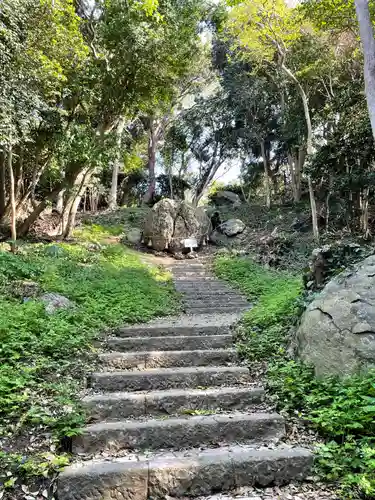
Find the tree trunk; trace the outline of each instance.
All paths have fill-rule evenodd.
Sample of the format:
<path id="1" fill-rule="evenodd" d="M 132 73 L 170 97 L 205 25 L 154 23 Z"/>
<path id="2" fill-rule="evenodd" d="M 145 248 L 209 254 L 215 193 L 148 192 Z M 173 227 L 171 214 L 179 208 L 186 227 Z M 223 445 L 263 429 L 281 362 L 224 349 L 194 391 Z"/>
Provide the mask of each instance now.
<path id="1" fill-rule="evenodd" d="M 10 185 L 9 187 L 10 195 L 10 199 L 11 215 L 10 219 L 11 239 L 11 252 L 14 253 L 16 252 L 16 239 L 17 241 L 16 225 L 17 215 L 15 199 L 15 184 L 13 168 L 13 154 L 12 147 L 13 146 L 9 145 L 8 152 L 8 163 L 9 181 Z"/>
<path id="2" fill-rule="evenodd" d="M 375 140 L 375 40 L 373 27 L 369 9 L 369 0 L 355 0 L 355 4 L 356 10 L 364 56 L 364 73 L 366 97 L 373 135 Z"/>
<path id="3" fill-rule="evenodd" d="M 303 105 L 304 111 L 307 130 L 307 142 L 306 140 L 307 148 L 307 155 L 309 156 L 313 153 L 312 140 L 312 127 L 309 106 L 307 96 L 302 86 L 299 81 L 289 68 L 288 69 L 283 63 L 281 66 L 283 70 L 287 75 L 296 85 L 301 97 Z M 308 184 L 309 188 L 310 202 L 312 214 L 312 218 L 314 239 L 318 242 L 319 240 L 319 232 L 315 196 L 311 177 L 308 175 Z"/>
<path id="4" fill-rule="evenodd" d="M 122 136 L 125 124 L 125 118 L 120 118 L 116 131 L 116 151 L 112 171 L 112 179 L 109 200 L 109 209 L 114 211 L 117 207 L 117 199 L 118 181 L 118 177 L 120 168 L 121 160 L 121 148 Z"/>
<path id="5" fill-rule="evenodd" d="M 71 234 L 74 228 L 77 211 L 83 193 L 86 188 L 86 184 L 89 180 L 92 174 L 88 168 L 84 174 L 83 174 L 79 183 L 78 189 L 75 193 L 74 197 L 70 205 L 67 222 L 62 235 L 64 239 L 68 238 Z"/>
<path id="6" fill-rule="evenodd" d="M 368 239 L 371 235 L 371 233 L 369 227 L 369 188 L 364 188 L 361 194 L 360 204 L 362 213 L 361 216 L 361 228 L 363 232 L 365 239 Z"/>
<path id="7" fill-rule="evenodd" d="M 158 140 L 157 135 L 153 121 L 152 120 L 150 128 L 150 132 L 148 148 L 148 172 L 149 176 L 148 183 L 148 188 L 143 198 L 143 203 L 147 204 L 151 203 L 155 195 L 156 181 L 155 171 L 156 161 L 157 144 Z"/>
<path id="8" fill-rule="evenodd" d="M 50 201 L 54 199 L 56 195 L 60 192 L 64 185 L 61 184 L 55 188 L 47 197 L 45 197 L 43 201 L 39 203 L 33 211 L 23 222 L 18 231 L 19 236 L 25 236 L 34 222 L 35 222 L 47 206 Z"/>
<path id="9" fill-rule="evenodd" d="M 269 177 L 268 172 L 268 163 L 265 148 L 265 144 L 264 140 L 261 140 L 260 142 L 262 158 L 263 158 L 264 172 L 264 184 L 266 196 L 266 205 L 269 210 L 271 206 L 271 194 Z"/>
<path id="10" fill-rule="evenodd" d="M 19 155 L 19 159 L 16 165 L 15 176 L 15 198 L 17 207 L 21 199 L 21 195 L 23 183 L 23 160 L 24 154 L 23 147 L 21 146 Z"/>
<path id="11" fill-rule="evenodd" d="M 58 193 L 56 201 L 56 211 L 60 213 L 58 214 L 62 214 L 63 210 L 64 202 L 64 197 L 65 189 L 63 189 Z"/>
<path id="12" fill-rule="evenodd" d="M 0 152 L 0 219 L 4 216 L 5 212 L 6 204 L 6 159 L 5 152 Z"/>

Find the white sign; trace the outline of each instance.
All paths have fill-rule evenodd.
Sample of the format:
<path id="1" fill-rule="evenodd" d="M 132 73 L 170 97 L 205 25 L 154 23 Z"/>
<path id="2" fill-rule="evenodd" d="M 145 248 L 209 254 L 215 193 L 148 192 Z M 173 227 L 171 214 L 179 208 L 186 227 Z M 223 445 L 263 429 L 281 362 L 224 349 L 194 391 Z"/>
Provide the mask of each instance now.
<path id="1" fill-rule="evenodd" d="M 198 244 L 197 239 L 194 238 L 184 239 L 184 247 L 186 248 L 190 248 L 190 249 L 199 247 L 198 246 Z"/>

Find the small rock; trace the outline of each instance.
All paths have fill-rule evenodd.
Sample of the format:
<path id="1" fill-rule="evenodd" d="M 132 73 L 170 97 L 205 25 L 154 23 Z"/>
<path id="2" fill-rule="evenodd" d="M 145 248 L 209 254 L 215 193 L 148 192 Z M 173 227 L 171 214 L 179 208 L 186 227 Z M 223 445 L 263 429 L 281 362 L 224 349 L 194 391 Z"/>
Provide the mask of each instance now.
<path id="1" fill-rule="evenodd" d="M 194 259 L 198 258 L 198 254 L 195 252 L 190 252 L 187 254 L 187 258 L 190 259 Z"/>
<path id="2" fill-rule="evenodd" d="M 40 285 L 36 282 L 29 280 L 18 280 L 13 282 L 10 286 L 10 293 L 16 297 L 23 298 L 24 302 L 28 299 L 37 297 L 41 292 Z"/>
<path id="3" fill-rule="evenodd" d="M 141 242 L 142 238 L 142 233 L 141 229 L 137 228 L 132 228 L 126 233 L 125 237 L 128 242 L 132 244 L 138 244 Z"/>
<path id="4" fill-rule="evenodd" d="M 231 252 L 227 247 L 223 247 L 216 251 L 216 254 L 219 255 L 227 255 L 231 253 Z"/>
<path id="5" fill-rule="evenodd" d="M 94 252 L 100 251 L 102 250 L 102 246 L 99 243 L 95 242 L 93 243 L 89 243 L 87 246 L 87 250 Z"/>
<path id="6" fill-rule="evenodd" d="M 185 258 L 185 256 L 180 252 L 176 252 L 178 253 L 173 254 L 173 258 L 176 260 L 184 260 Z"/>
<path id="7" fill-rule="evenodd" d="M 42 295 L 40 299 L 45 305 L 45 310 L 47 314 L 53 314 L 57 311 L 61 309 L 71 309 L 75 307 L 75 303 L 71 301 L 66 297 L 60 294 L 48 292 Z"/>

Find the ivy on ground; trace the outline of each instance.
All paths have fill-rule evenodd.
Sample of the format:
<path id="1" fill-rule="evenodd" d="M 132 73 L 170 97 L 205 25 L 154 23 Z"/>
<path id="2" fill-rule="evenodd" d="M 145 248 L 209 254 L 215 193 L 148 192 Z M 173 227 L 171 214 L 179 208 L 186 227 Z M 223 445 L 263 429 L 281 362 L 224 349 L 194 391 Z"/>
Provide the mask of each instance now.
<path id="1" fill-rule="evenodd" d="M 249 299 L 254 301 L 254 308 L 246 314 L 239 330 L 239 340 L 238 345 L 240 353 L 250 361 L 261 361 L 267 364 L 266 379 L 269 390 L 276 399 L 279 410 L 283 410 L 295 415 L 297 413 L 307 425 L 317 430 L 325 441 L 316 448 L 316 464 L 317 472 L 321 478 L 338 483 L 341 498 L 346 500 L 374 498 L 375 492 L 375 371 L 342 379 L 330 377 L 319 379 L 315 378 L 313 368 L 290 357 L 286 348 L 290 340 L 289 335 L 293 326 L 297 323 L 303 307 L 301 279 L 285 272 L 265 269 L 249 259 L 225 257 L 217 258 L 215 265 L 217 275 L 229 281 L 247 295 Z"/>
<path id="2" fill-rule="evenodd" d="M 85 372 L 95 359 L 93 343 L 100 333 L 122 324 L 147 321 L 153 317 L 172 313 L 179 306 L 168 275 L 156 267 L 150 267 L 141 261 L 136 253 L 119 244 L 94 244 L 92 234 L 86 234 L 87 239 L 70 244 L 38 244 L 21 246 L 17 255 L 0 250 L 0 450 L 0 490 L 9 490 L 10 498 L 20 498 L 12 489 L 22 486 L 24 492 L 30 488 L 25 483 L 27 477 L 37 477 L 37 490 L 49 492 L 50 483 L 42 481 L 68 463 L 69 457 L 60 445 L 79 432 L 85 421 L 85 416 L 79 405 L 79 396 Z M 37 283 L 42 292 L 54 292 L 65 296 L 76 305 L 73 309 L 60 310 L 51 315 L 46 313 L 43 303 L 37 298 L 23 300 L 14 290 L 14 284 L 23 281 Z M 106 229 L 103 233 L 95 226 L 95 238 L 114 232 Z M 87 226 L 84 232 L 91 233 Z"/>

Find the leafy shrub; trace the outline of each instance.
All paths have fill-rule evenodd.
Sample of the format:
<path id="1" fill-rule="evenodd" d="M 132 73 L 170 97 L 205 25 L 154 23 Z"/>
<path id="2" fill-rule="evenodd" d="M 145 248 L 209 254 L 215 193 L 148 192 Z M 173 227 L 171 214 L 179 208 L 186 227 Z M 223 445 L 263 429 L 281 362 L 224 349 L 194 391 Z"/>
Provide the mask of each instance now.
<path id="1" fill-rule="evenodd" d="M 92 342 L 102 331 L 127 323 L 139 322 L 172 312 L 179 306 L 167 273 L 142 263 L 136 253 L 119 244 L 99 245 L 94 251 L 90 251 L 85 244 L 23 245 L 17 255 L 0 251 L 0 372 L 0 437 L 8 449 L 17 449 L 17 437 L 31 435 L 35 429 L 37 434 L 52 435 L 57 446 L 61 439 L 76 435 L 86 420 L 79 405 L 78 396 L 84 373 L 93 352 Z M 8 294 L 9 286 L 15 280 L 31 280 L 37 282 L 42 291 L 56 292 L 65 296 L 77 305 L 74 309 L 62 310 L 48 316 L 42 302 L 36 299 L 25 301 Z M 25 468 L 28 463 L 28 474 L 40 470 L 40 454 L 33 459 L 27 449 L 22 449 L 22 467 L 15 465 L 20 474 L 25 473 Z M 8 459 L 0 459 L 0 478 L 10 470 L 3 470 L 16 460 L 17 454 L 8 454 Z M 86 241 L 96 239 L 98 234 L 105 237 L 112 230 L 100 231 L 94 226 Z M 48 471 L 60 465 L 57 458 L 55 462 L 45 467 Z"/>
<path id="2" fill-rule="evenodd" d="M 256 300 L 255 306 L 244 316 L 239 345 L 240 352 L 250 360 L 264 360 L 272 356 L 284 354 L 290 324 L 298 315 L 298 306 L 296 300 L 300 293 L 302 285 L 300 280 L 294 276 L 279 272 L 266 270 L 251 260 L 240 258 L 221 257 L 215 261 L 215 270 L 218 276 L 228 280 L 237 285 L 242 292 L 251 300 Z"/>
<path id="3" fill-rule="evenodd" d="M 289 274 L 264 269 L 250 260 L 221 257 L 215 263 L 216 274 L 230 281 L 239 288 L 252 300 L 256 299 L 254 308 L 245 315 L 241 329 L 239 344 L 239 351 L 251 361 L 268 361 L 266 380 L 268 388 L 277 402 L 278 409 L 297 414 L 310 426 L 317 430 L 325 440 L 324 444 L 318 446 L 316 452 L 316 463 L 317 471 L 322 478 L 340 483 L 341 499 L 375 498 L 375 371 L 362 375 L 351 376 L 342 380 L 330 377 L 318 380 L 314 375 L 314 369 L 299 361 L 288 359 L 285 349 L 289 331 L 298 318 L 301 310 L 301 281 Z"/>

